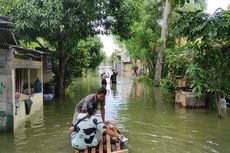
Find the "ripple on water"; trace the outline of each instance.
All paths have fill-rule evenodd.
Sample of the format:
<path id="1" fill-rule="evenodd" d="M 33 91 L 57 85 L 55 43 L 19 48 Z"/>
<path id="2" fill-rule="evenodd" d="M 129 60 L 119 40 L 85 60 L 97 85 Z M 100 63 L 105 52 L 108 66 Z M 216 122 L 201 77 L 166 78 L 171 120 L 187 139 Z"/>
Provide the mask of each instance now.
<path id="1" fill-rule="evenodd" d="M 108 87 L 109 92 L 106 97 L 106 117 L 116 120 L 123 134 L 129 138 L 128 148 L 130 153 L 229 153 L 230 148 L 229 145 L 230 140 L 229 133 L 230 121 L 228 116 L 222 120 L 217 119 L 215 111 L 200 110 L 179 108 L 174 105 L 174 99 L 167 101 L 162 100 L 165 97 L 160 94 L 159 90 L 150 85 L 138 83 L 132 84 L 131 79 L 127 79 L 119 76 L 117 87 Z M 96 74 L 93 77 L 81 78 L 73 92 L 75 97 L 71 100 L 67 99 L 58 99 L 44 105 L 44 113 L 36 115 L 34 118 L 18 129 L 13 138 L 7 137 L 8 139 L 0 140 L 0 152 L 7 153 L 14 153 L 12 148 L 7 149 L 5 146 L 15 146 L 16 153 L 26 153 L 30 152 L 39 153 L 72 153 L 73 151 L 71 147 L 67 130 L 71 122 L 74 108 L 76 101 L 81 99 L 83 96 L 93 92 L 100 84 L 100 78 L 94 77 L 100 75 Z"/>

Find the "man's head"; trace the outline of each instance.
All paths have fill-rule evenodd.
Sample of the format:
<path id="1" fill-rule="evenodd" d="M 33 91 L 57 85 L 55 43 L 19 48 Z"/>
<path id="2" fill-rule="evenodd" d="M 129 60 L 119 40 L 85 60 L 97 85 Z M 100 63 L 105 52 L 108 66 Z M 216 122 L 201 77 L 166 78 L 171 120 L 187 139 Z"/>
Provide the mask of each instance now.
<path id="1" fill-rule="evenodd" d="M 87 111 L 89 115 L 92 115 L 96 112 L 97 108 L 97 104 L 95 103 L 89 103 L 87 106 Z"/>
<path id="2" fill-rule="evenodd" d="M 97 90 L 96 95 L 96 101 L 99 102 L 103 102 L 105 100 L 106 92 L 107 92 L 105 87 L 101 87 Z"/>

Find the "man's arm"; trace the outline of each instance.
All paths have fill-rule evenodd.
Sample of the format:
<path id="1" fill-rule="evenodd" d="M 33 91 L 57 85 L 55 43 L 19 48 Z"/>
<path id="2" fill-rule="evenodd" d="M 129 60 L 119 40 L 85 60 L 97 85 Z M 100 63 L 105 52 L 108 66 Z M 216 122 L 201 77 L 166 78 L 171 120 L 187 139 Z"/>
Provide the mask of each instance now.
<path id="1" fill-rule="evenodd" d="M 84 98 L 76 104 L 74 112 L 72 124 L 75 124 L 76 123 L 78 114 L 81 113 L 82 106 L 84 101 Z"/>
<path id="2" fill-rule="evenodd" d="M 116 138 L 121 139 L 121 135 L 117 132 L 113 131 L 108 128 L 105 130 L 105 133 L 113 137 L 118 137 Z"/>

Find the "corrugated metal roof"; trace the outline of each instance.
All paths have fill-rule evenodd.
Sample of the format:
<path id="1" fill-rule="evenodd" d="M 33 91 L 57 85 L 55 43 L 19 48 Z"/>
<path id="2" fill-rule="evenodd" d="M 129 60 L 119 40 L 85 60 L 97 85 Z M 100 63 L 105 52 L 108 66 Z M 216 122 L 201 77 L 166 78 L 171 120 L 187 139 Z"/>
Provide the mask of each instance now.
<path id="1" fill-rule="evenodd" d="M 36 50 L 34 49 L 26 48 L 18 46 L 11 45 L 8 47 L 11 47 L 17 49 L 19 51 L 23 51 L 25 53 L 29 53 L 41 55 L 45 54 L 45 52 L 43 51 Z"/>

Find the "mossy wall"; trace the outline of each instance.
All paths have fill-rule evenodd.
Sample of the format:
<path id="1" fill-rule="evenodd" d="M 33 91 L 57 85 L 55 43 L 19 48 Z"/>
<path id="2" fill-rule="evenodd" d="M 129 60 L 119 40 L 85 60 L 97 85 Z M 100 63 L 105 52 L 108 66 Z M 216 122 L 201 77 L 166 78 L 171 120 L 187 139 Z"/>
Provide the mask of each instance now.
<path id="1" fill-rule="evenodd" d="M 0 47 L 0 61 L 1 59 L 0 68 L 0 130 L 9 131 L 13 129 L 13 105 L 14 101 L 13 96 L 13 81 L 12 76 L 13 64 L 12 59 L 13 61 L 13 53 L 11 49 L 1 49 Z"/>

